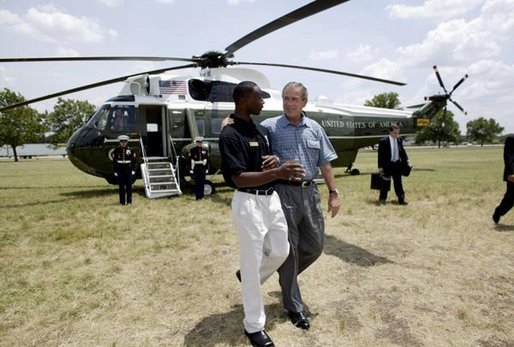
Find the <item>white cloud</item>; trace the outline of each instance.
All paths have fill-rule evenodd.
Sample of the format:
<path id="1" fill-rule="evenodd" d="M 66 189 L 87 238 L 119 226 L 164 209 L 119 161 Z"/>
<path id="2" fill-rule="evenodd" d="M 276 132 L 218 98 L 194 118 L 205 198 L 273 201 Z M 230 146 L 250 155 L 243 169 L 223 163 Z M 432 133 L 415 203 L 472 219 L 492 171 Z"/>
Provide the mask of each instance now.
<path id="1" fill-rule="evenodd" d="M 481 16 L 484 22 L 484 28 L 500 36 L 499 39 L 507 39 L 512 37 L 512 33 L 514 30 L 514 0 L 488 0 L 481 9 Z"/>
<path id="2" fill-rule="evenodd" d="M 241 3 L 245 2 L 252 3 L 256 1 L 254 0 L 227 0 L 228 4 L 231 5 L 239 5 Z"/>
<path id="3" fill-rule="evenodd" d="M 109 7 L 118 7 L 122 5 L 123 4 L 123 0 L 96 0 L 100 3 Z"/>
<path id="4" fill-rule="evenodd" d="M 377 48 L 371 48 L 369 45 L 365 44 L 359 44 L 359 47 L 355 50 L 347 54 L 346 56 L 350 59 L 355 62 L 366 62 L 370 61 L 379 53 L 379 49 Z"/>
<path id="5" fill-rule="evenodd" d="M 434 29 L 430 31 L 422 42 L 403 47 L 399 47 L 397 50 L 406 66 L 418 66 L 436 62 L 448 64 L 463 62 L 468 62 L 469 59 L 486 59 L 498 56 L 501 50 L 499 45 L 496 41 L 496 37 L 490 31 L 485 29 L 487 25 L 482 18 L 478 18 L 469 22 L 462 19 L 451 20 L 440 24 Z"/>
<path id="6" fill-rule="evenodd" d="M 330 60 L 338 58 L 339 52 L 338 54 L 338 50 L 328 50 L 326 51 L 311 51 L 309 54 L 309 59 L 316 61 L 321 61 Z"/>
<path id="7" fill-rule="evenodd" d="M 394 61 L 384 58 L 382 58 L 377 62 L 369 65 L 364 68 L 361 73 L 367 75 L 384 79 L 389 79 L 399 81 L 405 80 L 404 69 L 398 62 Z"/>
<path id="8" fill-rule="evenodd" d="M 77 57 L 81 55 L 77 52 L 77 51 L 70 48 L 66 48 L 61 46 L 57 48 L 56 55 L 59 56 Z"/>
<path id="9" fill-rule="evenodd" d="M 7 84 L 8 84 L 13 81 L 13 78 L 10 77 L 6 74 L 5 69 L 4 67 L 0 66 L 0 80 L 2 85 Z"/>
<path id="10" fill-rule="evenodd" d="M 31 37 L 44 42 L 59 43 L 83 42 L 94 43 L 103 41 L 107 37 L 117 37 L 117 32 L 113 30 L 106 30 L 93 20 L 86 17 L 76 17 L 66 13 L 62 12 L 51 6 L 36 8 L 29 8 L 24 18 L 8 11 L 0 10 L 0 24 L 19 34 Z"/>
<path id="11" fill-rule="evenodd" d="M 484 0 L 425 0 L 421 6 L 411 6 L 400 4 L 389 5 L 386 9 L 389 11 L 389 15 L 394 18 L 412 19 L 419 18 L 449 19 L 461 16 L 470 11 L 484 2 Z"/>

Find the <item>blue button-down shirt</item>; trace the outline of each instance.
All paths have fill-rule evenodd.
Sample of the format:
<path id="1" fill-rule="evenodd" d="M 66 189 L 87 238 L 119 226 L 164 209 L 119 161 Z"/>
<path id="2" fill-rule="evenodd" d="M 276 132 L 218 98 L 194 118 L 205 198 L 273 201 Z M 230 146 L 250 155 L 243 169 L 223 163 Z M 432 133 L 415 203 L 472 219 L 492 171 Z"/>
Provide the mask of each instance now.
<path id="1" fill-rule="evenodd" d="M 264 120 L 261 125 L 268 129 L 270 136 L 273 154 L 277 155 L 282 162 L 296 159 L 303 165 L 306 171 L 306 175 L 302 180 L 311 180 L 318 176 L 320 166 L 337 158 L 337 155 L 324 130 L 317 122 L 307 117 L 304 113 L 298 125 L 292 123 L 283 113 L 282 115 Z"/>

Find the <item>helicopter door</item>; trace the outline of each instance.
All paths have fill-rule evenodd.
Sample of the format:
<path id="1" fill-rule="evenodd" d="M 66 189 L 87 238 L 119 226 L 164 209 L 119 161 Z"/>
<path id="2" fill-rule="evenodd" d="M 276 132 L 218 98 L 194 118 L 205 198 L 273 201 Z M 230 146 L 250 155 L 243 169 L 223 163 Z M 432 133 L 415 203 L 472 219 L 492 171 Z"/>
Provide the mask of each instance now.
<path id="1" fill-rule="evenodd" d="M 141 118 L 145 119 L 145 130 L 144 139 L 146 155 L 149 157 L 166 157 L 168 156 L 166 148 L 166 136 L 165 121 L 164 123 L 166 109 L 164 106 L 144 105 L 140 105 L 140 113 L 145 116 Z"/>

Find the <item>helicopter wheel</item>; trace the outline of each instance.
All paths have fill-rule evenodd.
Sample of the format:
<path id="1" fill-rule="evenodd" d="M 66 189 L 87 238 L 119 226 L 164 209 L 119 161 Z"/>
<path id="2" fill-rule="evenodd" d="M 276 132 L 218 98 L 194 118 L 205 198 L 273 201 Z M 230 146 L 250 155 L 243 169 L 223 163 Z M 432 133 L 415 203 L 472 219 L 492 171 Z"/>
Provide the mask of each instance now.
<path id="1" fill-rule="evenodd" d="M 350 174 L 351 176 L 360 175 L 360 171 L 357 169 L 352 169 L 350 172 Z"/>
<path id="2" fill-rule="evenodd" d="M 207 196 L 208 196 L 215 193 L 215 188 L 214 183 L 209 180 L 206 180 L 204 184 L 204 195 Z"/>

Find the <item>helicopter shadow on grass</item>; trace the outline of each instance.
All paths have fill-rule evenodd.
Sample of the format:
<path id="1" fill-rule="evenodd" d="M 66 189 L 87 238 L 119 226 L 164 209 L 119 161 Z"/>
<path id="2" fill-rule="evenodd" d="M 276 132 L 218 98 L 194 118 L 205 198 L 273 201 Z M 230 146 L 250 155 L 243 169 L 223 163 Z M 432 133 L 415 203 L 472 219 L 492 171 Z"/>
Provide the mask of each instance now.
<path id="1" fill-rule="evenodd" d="M 191 331 L 188 332 L 184 339 L 184 346 L 189 347 L 199 347 L 219 345 L 225 345 L 232 346 L 244 344 L 249 341 L 244 335 L 242 322 L 244 317 L 243 309 L 242 305 L 234 305 L 231 311 L 223 313 L 213 314 L 205 317 L 196 324 Z M 268 332 L 272 331 L 276 325 L 285 322 L 288 318 L 284 315 L 282 305 L 278 302 L 264 306 L 268 322 L 266 328 Z"/>
<path id="2" fill-rule="evenodd" d="M 327 255 L 332 255 L 339 258 L 345 262 L 354 264 L 363 267 L 368 267 L 391 263 L 394 263 L 385 257 L 378 256 L 358 246 L 350 244 L 341 240 L 334 236 L 330 235 L 326 235 L 324 251 Z"/>

